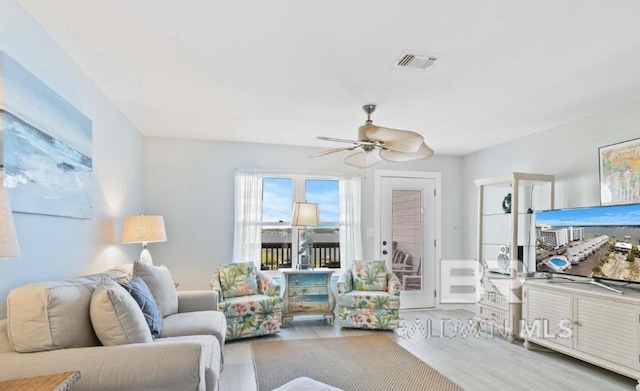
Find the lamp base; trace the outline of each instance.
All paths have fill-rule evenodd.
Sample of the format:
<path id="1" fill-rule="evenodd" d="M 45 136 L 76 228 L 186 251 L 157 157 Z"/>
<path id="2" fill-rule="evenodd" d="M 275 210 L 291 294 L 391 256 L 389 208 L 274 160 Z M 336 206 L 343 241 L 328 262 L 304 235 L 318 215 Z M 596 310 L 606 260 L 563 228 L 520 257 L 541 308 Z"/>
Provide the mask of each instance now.
<path id="1" fill-rule="evenodd" d="M 141 253 L 140 257 L 139 262 L 146 265 L 153 266 L 153 263 L 151 255 L 149 251 L 145 248 L 144 248 Z"/>

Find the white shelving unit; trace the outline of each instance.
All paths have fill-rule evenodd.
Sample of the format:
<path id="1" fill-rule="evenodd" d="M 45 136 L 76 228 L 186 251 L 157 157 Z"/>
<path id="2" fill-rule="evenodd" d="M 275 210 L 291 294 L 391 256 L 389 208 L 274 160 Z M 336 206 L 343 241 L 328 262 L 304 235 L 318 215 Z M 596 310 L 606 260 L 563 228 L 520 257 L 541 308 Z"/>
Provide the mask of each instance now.
<path id="1" fill-rule="evenodd" d="M 554 191 L 554 175 L 513 172 L 502 176 L 479 179 L 475 181 L 478 191 L 478 242 L 477 257 L 480 277 L 476 309 L 476 318 L 478 327 L 486 327 L 504 334 L 510 342 L 519 334 L 519 323 L 522 313 L 522 281 L 528 273 L 535 272 L 536 238 L 533 211 L 553 209 Z M 510 210 L 505 212 L 503 202 L 507 194 L 511 194 Z"/>

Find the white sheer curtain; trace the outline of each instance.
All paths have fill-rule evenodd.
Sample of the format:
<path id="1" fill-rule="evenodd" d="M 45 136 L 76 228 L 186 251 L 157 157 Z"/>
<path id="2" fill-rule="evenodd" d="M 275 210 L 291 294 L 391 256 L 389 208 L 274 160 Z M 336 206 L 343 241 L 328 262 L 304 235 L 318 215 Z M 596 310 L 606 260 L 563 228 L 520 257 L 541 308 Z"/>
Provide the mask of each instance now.
<path id="1" fill-rule="evenodd" d="M 263 175 L 254 173 L 236 173 L 235 180 L 235 222 L 234 235 L 233 262 L 239 262 L 254 261 L 259 271 L 261 262 L 262 200 L 262 195 Z"/>
<path id="2" fill-rule="evenodd" d="M 339 178 L 339 224 L 340 246 L 340 257 L 342 262 L 343 268 L 348 269 L 354 260 L 362 259 L 361 213 L 361 181 L 359 177 L 352 178 Z"/>

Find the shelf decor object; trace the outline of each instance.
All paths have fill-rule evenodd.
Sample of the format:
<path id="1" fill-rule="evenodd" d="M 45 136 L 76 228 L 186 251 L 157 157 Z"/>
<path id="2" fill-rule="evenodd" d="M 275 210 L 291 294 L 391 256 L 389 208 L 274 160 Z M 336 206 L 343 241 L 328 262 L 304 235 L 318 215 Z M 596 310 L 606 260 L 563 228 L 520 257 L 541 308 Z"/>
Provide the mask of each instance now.
<path id="1" fill-rule="evenodd" d="M 636 203 L 640 203 L 640 138 L 606 146 L 599 148 L 599 161 L 600 195 L 601 205 L 618 205 Z"/>
<path id="2" fill-rule="evenodd" d="M 131 216 L 126 218 L 124 224 L 122 238 L 122 243 L 141 243 L 143 248 L 139 261 L 144 264 L 153 265 L 151 254 L 147 249 L 148 242 L 165 242 L 167 239 L 163 216 L 143 215 L 139 216 Z"/>
<path id="3" fill-rule="evenodd" d="M 513 172 L 502 176 L 480 179 L 475 181 L 478 191 L 478 266 L 480 279 L 477 283 L 476 326 L 490 332 L 504 335 L 511 343 L 519 333 L 519 326 L 522 313 L 522 283 L 526 276 L 535 271 L 536 247 L 536 233 L 533 212 L 537 210 L 552 209 L 554 196 L 554 176 L 550 175 Z M 509 211 L 505 210 L 505 194 L 509 194 Z"/>

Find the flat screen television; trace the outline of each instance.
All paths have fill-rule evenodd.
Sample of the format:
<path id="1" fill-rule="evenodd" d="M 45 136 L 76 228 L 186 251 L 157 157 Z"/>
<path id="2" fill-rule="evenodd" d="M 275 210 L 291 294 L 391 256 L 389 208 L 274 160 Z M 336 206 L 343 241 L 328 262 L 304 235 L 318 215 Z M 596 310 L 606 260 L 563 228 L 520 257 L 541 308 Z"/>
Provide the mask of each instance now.
<path id="1" fill-rule="evenodd" d="M 564 275 L 589 277 L 597 281 L 601 279 L 640 283 L 640 204 L 575 208 L 540 211 L 535 213 L 536 240 L 536 272 L 560 273 Z"/>

